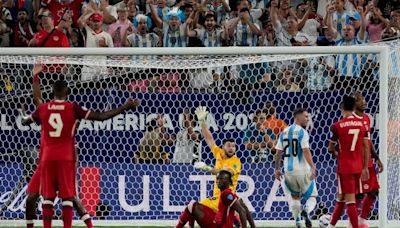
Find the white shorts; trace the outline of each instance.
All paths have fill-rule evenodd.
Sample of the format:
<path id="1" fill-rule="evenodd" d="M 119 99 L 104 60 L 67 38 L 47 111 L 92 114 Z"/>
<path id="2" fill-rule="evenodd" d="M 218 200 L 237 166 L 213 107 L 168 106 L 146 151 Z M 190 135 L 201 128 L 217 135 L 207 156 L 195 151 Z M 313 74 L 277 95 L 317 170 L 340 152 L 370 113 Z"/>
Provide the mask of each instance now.
<path id="1" fill-rule="evenodd" d="M 309 175 L 310 174 L 285 174 L 284 177 L 283 185 L 290 194 L 294 196 L 300 196 L 307 199 L 308 198 L 312 196 L 314 197 L 318 196 L 318 192 L 315 180 L 310 180 Z"/>

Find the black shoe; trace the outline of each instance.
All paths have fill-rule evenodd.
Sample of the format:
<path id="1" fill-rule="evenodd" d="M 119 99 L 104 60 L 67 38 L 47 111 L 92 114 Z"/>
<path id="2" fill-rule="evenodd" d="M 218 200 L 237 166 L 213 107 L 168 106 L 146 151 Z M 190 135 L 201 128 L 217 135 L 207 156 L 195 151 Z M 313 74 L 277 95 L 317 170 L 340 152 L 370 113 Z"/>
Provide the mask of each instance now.
<path id="1" fill-rule="evenodd" d="M 305 226 L 308 228 L 312 228 L 312 223 L 308 215 L 304 209 L 301 213 L 301 216 L 304 218 L 305 222 Z"/>

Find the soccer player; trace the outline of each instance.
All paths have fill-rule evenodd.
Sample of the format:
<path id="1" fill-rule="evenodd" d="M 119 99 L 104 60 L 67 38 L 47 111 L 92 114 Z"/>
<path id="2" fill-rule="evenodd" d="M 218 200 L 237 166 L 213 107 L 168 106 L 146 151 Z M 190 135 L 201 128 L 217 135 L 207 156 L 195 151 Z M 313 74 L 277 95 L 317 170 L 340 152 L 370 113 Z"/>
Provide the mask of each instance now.
<path id="1" fill-rule="evenodd" d="M 347 96 L 344 96 L 342 106 L 343 118 L 335 123 L 331 127 L 331 135 L 328 150 L 331 153 L 337 156 L 338 162 L 337 173 L 338 171 L 338 190 L 337 201 L 331 220 L 329 227 L 331 228 L 335 226 L 343 211 L 346 203 L 347 207 L 347 211 L 352 227 L 358 228 L 358 215 L 355 203 L 356 202 L 355 195 L 358 193 L 362 192 L 360 175 L 363 181 L 364 180 L 368 179 L 368 153 L 369 143 L 368 132 L 362 120 L 354 116 L 353 113 L 355 106 L 355 98 Z M 338 153 L 335 149 L 336 142 L 339 142 L 339 149 Z"/>
<path id="2" fill-rule="evenodd" d="M 180 220 L 176 228 L 183 228 L 184 224 L 181 219 L 183 215 L 188 216 L 196 220 L 200 227 L 205 228 L 232 228 L 234 223 L 235 215 L 234 217 L 235 210 L 239 215 L 242 227 L 243 228 L 247 228 L 247 220 L 252 224 L 251 227 L 255 227 L 254 222 L 251 216 L 248 216 L 250 213 L 247 208 L 244 204 L 238 197 L 230 188 L 233 183 L 233 174 L 228 170 L 223 169 L 218 172 L 216 179 L 216 184 L 221 192 L 220 199 L 218 205 L 218 211 L 216 212 L 212 209 L 208 207 L 198 203 L 191 203 L 180 218 Z"/>
<path id="3" fill-rule="evenodd" d="M 365 197 L 361 192 L 357 197 L 357 201 L 359 199 L 363 199 L 361 212 L 359 220 L 360 225 L 366 224 L 366 220 L 367 220 L 370 213 L 373 208 L 376 198 L 379 193 L 379 184 L 376 171 L 373 164 L 372 157 L 376 161 L 379 169 L 379 173 L 383 171 L 384 167 L 378 156 L 370 138 L 369 150 L 368 157 L 369 155 L 368 163 L 369 179 L 362 182 L 363 192 L 367 194 Z M 363 96 L 360 92 L 354 92 L 353 96 L 355 99 L 355 110 L 354 115 L 358 118 L 362 120 L 370 136 L 371 130 L 371 121 L 369 116 L 364 112 L 367 104 Z"/>
<path id="4" fill-rule="evenodd" d="M 40 161 L 37 167 L 28 184 L 27 190 L 26 211 L 26 220 L 27 228 L 33 228 L 34 224 L 33 220 L 35 219 L 36 205 L 38 199 L 40 195 L 40 174 L 41 176 Z M 40 80 L 38 75 L 42 70 L 42 64 L 36 64 L 33 69 L 33 97 L 34 103 L 37 107 L 43 103 L 40 88 Z M 87 212 L 85 208 L 79 199 L 75 197 L 72 200 L 74 208 L 76 209 L 78 214 L 82 220 L 86 224 L 87 228 L 92 228 L 93 226 L 90 215 Z"/>
<path id="5" fill-rule="evenodd" d="M 236 150 L 235 141 L 232 139 L 225 139 L 223 142 L 223 147 L 221 148 L 217 146 L 211 133 L 206 123 L 208 112 L 205 107 L 199 106 L 195 111 L 196 115 L 201 127 L 203 136 L 207 144 L 211 150 L 216 160 L 215 167 L 211 167 L 207 165 L 203 162 L 199 162 L 195 163 L 195 168 L 200 169 L 204 171 L 209 172 L 215 175 L 222 169 L 228 169 L 233 171 L 233 175 L 232 179 L 233 183 L 229 188 L 235 193 L 238 182 L 238 178 L 240 174 L 241 170 L 241 164 L 240 160 L 236 155 Z M 218 208 L 219 198 L 221 193 L 215 181 L 213 193 L 213 196 L 200 201 L 200 205 L 201 204 L 210 208 L 216 212 Z M 195 220 L 190 220 L 188 225 L 193 226 Z M 183 213 L 187 213 L 186 209 Z M 182 216 L 186 218 L 190 216 L 188 216 Z M 188 221 L 184 221 L 185 224 Z"/>
<path id="6" fill-rule="evenodd" d="M 294 111 L 294 123 L 283 130 L 276 145 L 275 166 L 275 177 L 280 181 L 283 179 L 280 165 L 282 154 L 284 158 L 284 168 L 285 172 L 284 179 L 284 187 L 291 193 L 292 199 L 291 211 L 297 227 L 301 227 L 301 215 L 305 218 L 306 227 L 313 227 L 309 216 L 311 211 L 313 211 L 317 203 L 316 198 L 318 194 L 315 180 L 316 174 L 316 167 L 313 161 L 309 145 L 309 137 L 308 133 L 305 129 L 308 122 L 309 114 L 305 109 L 299 108 Z M 302 211 L 301 197 L 307 199 L 304 209 Z"/>
<path id="7" fill-rule="evenodd" d="M 72 212 L 73 200 L 76 196 L 76 190 L 75 185 L 76 173 L 75 134 L 78 120 L 85 118 L 85 119 L 102 121 L 113 117 L 127 110 L 137 107 L 140 103 L 139 100 L 128 99 L 125 104 L 116 109 L 105 112 L 93 112 L 81 107 L 75 103 L 66 101 L 68 94 L 68 84 L 64 81 L 56 81 L 53 86 L 54 100 L 40 105 L 32 115 L 23 118 L 22 122 L 25 126 L 35 121 L 41 123 L 41 135 L 40 174 L 41 194 L 44 198 L 43 207 L 43 228 L 50 228 L 53 215 L 53 203 L 58 191 L 58 197 L 62 199 L 62 217 L 65 228 L 72 228 Z"/>

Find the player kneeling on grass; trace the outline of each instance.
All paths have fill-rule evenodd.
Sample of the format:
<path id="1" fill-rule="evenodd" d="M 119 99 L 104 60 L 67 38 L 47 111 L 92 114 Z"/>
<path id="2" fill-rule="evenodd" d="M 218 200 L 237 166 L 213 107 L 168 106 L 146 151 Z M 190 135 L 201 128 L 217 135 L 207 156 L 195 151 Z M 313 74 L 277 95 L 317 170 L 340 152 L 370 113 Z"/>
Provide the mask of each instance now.
<path id="1" fill-rule="evenodd" d="M 284 166 L 285 172 L 284 185 L 291 194 L 292 200 L 291 211 L 296 223 L 296 227 L 301 227 L 301 216 L 305 217 L 306 228 L 312 227 L 311 221 L 309 218 L 310 212 L 313 211 L 317 203 L 316 198 L 318 194 L 315 180 L 316 172 L 316 168 L 314 164 L 309 146 L 309 136 L 305 128 L 308 122 L 308 113 L 305 109 L 301 108 L 294 111 L 294 124 L 284 129 L 284 130 L 280 135 L 276 148 L 277 151 L 275 159 L 275 176 L 280 182 L 282 178 L 282 174 L 280 166 L 282 153 L 284 157 Z M 308 200 L 307 201 L 303 210 L 300 201 L 302 197 Z"/>
<path id="2" fill-rule="evenodd" d="M 247 220 L 252 224 L 251 227 L 255 227 L 254 222 L 251 216 L 248 216 L 250 213 L 247 208 L 242 201 L 238 197 L 229 187 L 233 184 L 232 177 L 233 176 L 231 172 L 227 170 L 220 170 L 217 175 L 216 179 L 218 188 L 221 191 L 220 198 L 218 205 L 218 211 L 216 212 L 212 209 L 199 203 L 195 202 L 190 203 L 180 217 L 176 228 L 183 228 L 185 224 L 189 221 L 193 219 L 203 228 L 233 228 L 236 211 L 239 215 L 242 228 L 247 228 Z"/>
<path id="3" fill-rule="evenodd" d="M 137 107 L 140 103 L 138 100 L 128 99 L 126 103 L 118 108 L 105 112 L 93 112 L 81 107 L 75 103 L 66 101 L 69 90 L 66 81 L 56 81 L 53 86 L 54 100 L 40 105 L 33 114 L 22 118 L 22 125 L 28 125 L 35 121 L 41 124 L 40 167 L 40 192 L 44 199 L 43 206 L 43 228 L 50 228 L 53 215 L 53 203 L 58 191 L 58 197 L 62 199 L 62 219 L 64 224 L 64 228 L 68 228 L 72 227 L 72 220 L 73 214 L 72 210 L 74 198 L 76 198 L 76 164 L 75 141 L 75 133 L 77 125 L 77 121 L 81 119 L 97 120 L 101 121 L 109 119 L 127 110 Z"/>

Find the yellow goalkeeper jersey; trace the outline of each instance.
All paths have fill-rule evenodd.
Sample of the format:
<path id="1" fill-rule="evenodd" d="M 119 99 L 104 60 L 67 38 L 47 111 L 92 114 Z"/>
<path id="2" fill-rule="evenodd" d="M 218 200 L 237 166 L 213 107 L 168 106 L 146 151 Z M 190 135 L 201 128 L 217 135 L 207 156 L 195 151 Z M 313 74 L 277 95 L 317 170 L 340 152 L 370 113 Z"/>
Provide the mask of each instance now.
<path id="1" fill-rule="evenodd" d="M 216 160 L 215 167 L 216 170 L 227 169 L 233 171 L 233 175 L 232 180 L 234 185 L 229 188 L 233 191 L 236 192 L 236 188 L 238 183 L 238 179 L 241 171 L 241 163 L 239 158 L 235 155 L 229 158 L 225 158 L 225 155 L 224 150 L 215 145 L 211 150 Z M 213 196 L 218 197 L 219 197 L 220 193 L 220 191 L 217 185 L 216 180 L 216 176 L 215 178 Z"/>

